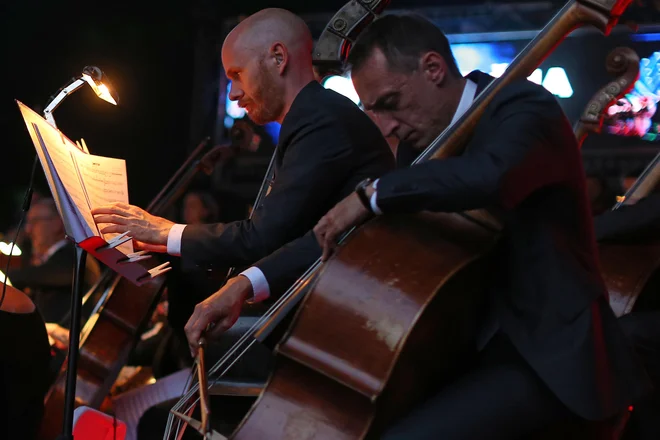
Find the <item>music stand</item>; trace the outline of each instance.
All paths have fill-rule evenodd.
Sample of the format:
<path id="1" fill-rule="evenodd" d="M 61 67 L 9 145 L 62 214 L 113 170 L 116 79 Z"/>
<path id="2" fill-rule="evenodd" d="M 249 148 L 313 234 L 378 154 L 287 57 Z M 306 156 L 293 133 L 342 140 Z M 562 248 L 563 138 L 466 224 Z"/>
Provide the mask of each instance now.
<path id="1" fill-rule="evenodd" d="M 69 344 L 67 358 L 67 372 L 65 394 L 63 431 L 57 440 L 73 440 L 73 425 L 75 404 L 77 368 L 79 353 L 79 345 L 81 326 L 82 297 L 83 297 L 82 289 L 86 266 L 87 251 L 76 244 L 76 250 L 71 300 L 71 323 L 69 331 Z M 57 127 L 52 113 L 61 103 L 65 98 L 80 88 L 87 82 L 98 97 L 112 104 L 117 105 L 118 98 L 101 69 L 95 66 L 85 66 L 80 76 L 73 78 L 53 96 L 44 111 L 44 117 L 53 127 Z"/>

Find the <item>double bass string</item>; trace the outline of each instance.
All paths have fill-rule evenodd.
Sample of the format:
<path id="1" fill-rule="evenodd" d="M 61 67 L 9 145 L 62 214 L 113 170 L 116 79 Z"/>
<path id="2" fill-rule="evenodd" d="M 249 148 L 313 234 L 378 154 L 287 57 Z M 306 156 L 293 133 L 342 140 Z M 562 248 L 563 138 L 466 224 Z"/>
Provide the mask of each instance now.
<path id="1" fill-rule="evenodd" d="M 250 214 L 248 218 L 251 219 L 254 213 L 261 203 L 263 199 L 267 194 L 268 188 L 272 185 L 274 172 L 277 149 L 276 148 L 271 157 L 270 161 L 260 188 L 258 192 L 253 206 L 253 210 Z M 183 405 L 179 406 L 183 400 L 188 400 L 197 389 L 193 387 L 187 394 L 183 393 L 180 401 L 171 410 L 178 410 Z M 169 413 L 164 439 L 168 439 L 170 435 L 173 422 L 173 414 Z M 225 282 L 233 276 L 235 271 L 234 267 L 230 268 L 225 276 Z M 184 389 L 189 387 L 194 373 L 194 367 Z M 182 422 L 178 420 L 178 427 L 180 426 Z M 240 344 L 241 342 L 240 338 L 236 345 Z M 251 328 L 245 333 L 248 333 L 253 329 Z M 211 386 L 216 385 L 214 381 Z M 195 405 L 197 401 L 196 402 L 191 405 Z M 177 435 L 178 433 L 178 428 L 177 426 Z"/>
<path id="2" fill-rule="evenodd" d="M 270 332 L 263 332 L 270 323 L 271 330 L 287 313 L 280 313 L 281 318 L 271 321 L 271 318 L 280 312 L 288 311 L 284 309 L 288 302 L 289 309 L 296 305 L 303 296 L 304 288 L 321 265 L 321 260 L 318 259 L 287 291 L 284 295 L 275 302 L 262 317 L 257 320 L 221 358 L 209 371 L 209 375 L 215 374 L 218 370 L 223 369 L 218 375 L 210 381 L 209 389 L 219 382 L 222 378 L 249 349 L 260 339 L 255 336 L 260 329 L 263 333 L 258 336 L 263 339 Z M 199 396 L 191 401 L 195 394 L 199 388 L 199 383 L 195 383 L 182 399 L 171 409 L 174 411 L 180 411 L 188 402 L 189 404 L 184 411 L 186 412 L 193 408 L 199 401 Z M 165 438 L 168 439 L 171 431 L 168 419 L 168 426 L 166 430 Z M 171 413 L 169 419 L 173 418 Z M 234 356 L 239 351 L 241 352 Z"/>
<path id="3" fill-rule="evenodd" d="M 196 360 L 192 367 L 184 385 L 183 389 L 185 390 L 191 387 L 197 360 Z M 173 424 L 173 419 L 174 415 L 170 412 L 168 415 L 168 419 L 166 425 L 166 432 L 164 438 L 168 439 L 171 432 L 171 427 Z M 177 426 L 177 430 L 176 435 L 179 435 L 180 421 Z M 182 395 L 186 392 L 184 391 Z"/>
<path id="4" fill-rule="evenodd" d="M 317 272 L 323 263 L 319 258 L 267 311 L 264 315 L 255 322 L 239 339 L 214 365 L 209 371 L 209 375 L 215 374 L 219 370 L 225 367 L 216 377 L 212 379 L 208 389 L 216 385 L 233 366 L 256 342 L 264 339 L 272 330 L 288 313 L 302 299 L 311 279 Z M 199 387 L 199 383 L 195 383 L 187 393 L 172 407 L 171 411 L 186 412 L 191 411 L 199 401 L 199 397 L 193 398 Z M 169 440 L 172 430 L 174 415 L 170 412 L 166 429 L 164 440 Z M 341 244 L 356 228 L 352 228 L 343 235 L 337 243 Z M 183 421 L 177 420 L 177 434 Z M 188 405 L 184 411 L 180 411 L 187 403 Z M 240 353 L 233 357 L 239 350 Z"/>

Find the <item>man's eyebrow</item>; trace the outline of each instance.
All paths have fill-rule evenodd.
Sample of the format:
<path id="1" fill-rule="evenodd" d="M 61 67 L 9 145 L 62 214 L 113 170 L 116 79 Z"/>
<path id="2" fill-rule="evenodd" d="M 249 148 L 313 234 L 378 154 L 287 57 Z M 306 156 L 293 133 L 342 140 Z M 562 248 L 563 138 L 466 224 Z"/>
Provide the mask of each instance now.
<path id="1" fill-rule="evenodd" d="M 395 91 L 391 91 L 379 97 L 373 104 L 368 106 L 364 105 L 365 109 L 370 110 L 376 108 L 376 109 L 384 106 L 386 101 L 393 97 L 397 96 L 399 92 Z"/>

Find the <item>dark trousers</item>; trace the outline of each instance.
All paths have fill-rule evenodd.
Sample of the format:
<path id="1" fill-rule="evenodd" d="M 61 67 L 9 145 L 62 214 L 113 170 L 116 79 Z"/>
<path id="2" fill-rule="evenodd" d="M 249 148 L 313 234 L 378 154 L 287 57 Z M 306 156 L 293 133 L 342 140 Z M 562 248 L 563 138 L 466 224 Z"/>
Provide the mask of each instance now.
<path id="1" fill-rule="evenodd" d="M 418 407 L 386 432 L 382 439 L 389 440 L 420 440 L 424 439 L 447 440 L 519 439 L 556 422 L 576 418 L 547 388 L 516 351 L 506 336 L 498 333 L 481 352 L 473 369 Z"/>

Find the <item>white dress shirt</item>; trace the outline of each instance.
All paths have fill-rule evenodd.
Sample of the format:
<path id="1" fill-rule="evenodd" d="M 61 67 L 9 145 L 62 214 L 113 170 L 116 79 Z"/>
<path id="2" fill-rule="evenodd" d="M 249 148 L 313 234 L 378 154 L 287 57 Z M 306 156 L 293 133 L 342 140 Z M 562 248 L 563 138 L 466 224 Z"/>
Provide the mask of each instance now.
<path id="1" fill-rule="evenodd" d="M 262 301 L 266 299 L 270 296 L 270 290 L 268 282 L 262 271 L 256 267 L 250 267 L 238 275 L 248 278 L 253 288 L 253 296 L 248 302 L 253 303 Z M 450 124 L 452 125 L 467 111 L 474 99 L 476 92 L 477 84 L 466 78 L 466 83 L 457 109 Z M 181 225 L 177 224 L 172 227 L 168 236 L 167 247 L 167 252 L 172 255 L 180 256 L 181 239 L 185 225 Z M 383 214 L 376 202 L 377 193 L 375 190 L 370 199 L 370 203 L 373 211 L 377 214 Z M 373 184 L 373 188 L 377 189 L 378 179 Z"/>
<path id="2" fill-rule="evenodd" d="M 68 241 L 67 239 L 62 239 L 60 240 L 49 247 L 44 254 L 39 257 L 39 260 L 38 265 L 40 265 L 44 263 L 54 254 L 60 249 L 65 246 L 67 245 Z"/>

